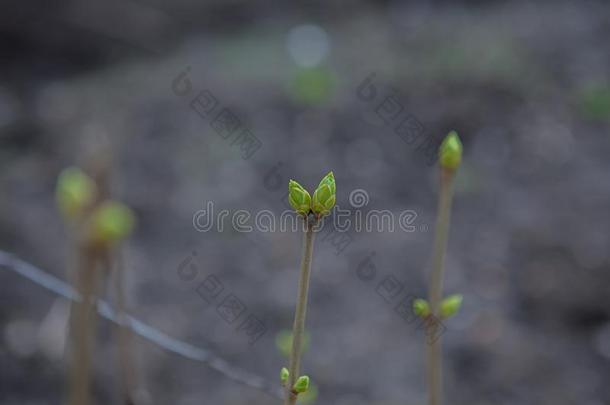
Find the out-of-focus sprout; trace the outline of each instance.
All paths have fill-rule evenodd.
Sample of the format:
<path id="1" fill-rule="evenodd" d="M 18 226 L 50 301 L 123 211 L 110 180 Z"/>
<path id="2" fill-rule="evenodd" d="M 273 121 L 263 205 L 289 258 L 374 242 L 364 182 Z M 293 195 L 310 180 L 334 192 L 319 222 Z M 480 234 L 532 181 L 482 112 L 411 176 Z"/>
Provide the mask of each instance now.
<path id="1" fill-rule="evenodd" d="M 287 368 L 283 367 L 281 370 L 280 375 L 280 379 L 281 383 L 283 386 L 287 383 L 289 376 L 289 372 Z"/>
<path id="2" fill-rule="evenodd" d="M 295 384 L 293 386 L 293 391 L 299 394 L 307 392 L 307 391 L 309 387 L 309 383 L 310 381 L 308 376 L 300 376 L 297 380 Z"/>
<path id="3" fill-rule="evenodd" d="M 93 203 L 97 193 L 95 182 L 86 174 L 80 169 L 76 167 L 70 167 L 63 170 L 60 174 L 58 178 L 56 190 L 56 199 L 59 209 L 65 218 L 72 220 L 79 219 L 87 208 Z"/>
<path id="4" fill-rule="evenodd" d="M 413 310 L 416 315 L 422 318 L 428 317 L 427 316 L 431 313 L 429 305 L 427 301 L 423 299 L 417 299 L 413 301 Z"/>
<path id="5" fill-rule="evenodd" d="M 91 235 L 93 240 L 106 244 L 113 244 L 127 237 L 131 232 L 135 223 L 135 219 L 131 210 L 125 205 L 119 202 L 113 201 L 105 201 L 92 213 L 91 224 Z"/>
<path id="6" fill-rule="evenodd" d="M 319 105 L 327 102 L 331 99 L 335 86 L 335 78 L 333 72 L 327 68 L 321 67 L 307 68 L 299 69 L 292 80 L 291 89 L 292 94 L 295 100 L 301 103 L 311 105 Z"/>
<path id="7" fill-rule="evenodd" d="M 610 87 L 602 85 L 588 89 L 581 94 L 580 101 L 582 111 L 586 117 L 595 120 L 610 120 Z"/>
<path id="8" fill-rule="evenodd" d="M 313 404 L 316 400 L 318 396 L 318 390 L 317 385 L 310 381 L 309 386 L 306 392 L 302 393 L 298 396 L 297 403 L 300 404 L 304 405 Z"/>
<path id="9" fill-rule="evenodd" d="M 441 318 L 448 318 L 456 314 L 459 310 L 461 306 L 463 299 L 462 295 L 458 294 L 454 294 L 447 297 L 440 303 L 440 307 L 439 312 Z"/>

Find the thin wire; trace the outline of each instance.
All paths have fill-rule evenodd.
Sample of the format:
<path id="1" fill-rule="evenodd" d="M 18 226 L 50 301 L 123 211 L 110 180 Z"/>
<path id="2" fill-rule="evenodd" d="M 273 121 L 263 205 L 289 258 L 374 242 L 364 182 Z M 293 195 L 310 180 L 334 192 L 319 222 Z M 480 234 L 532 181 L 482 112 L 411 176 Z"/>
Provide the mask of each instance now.
<path id="1" fill-rule="evenodd" d="M 167 351 L 191 360 L 203 363 L 234 382 L 256 389 L 278 399 L 283 397 L 281 389 L 270 383 L 262 377 L 236 367 L 208 350 L 193 345 L 170 336 L 130 315 L 121 318 L 105 300 L 97 300 L 97 309 L 99 314 L 112 322 L 125 325 L 142 338 L 158 346 Z M 17 257 L 10 253 L 0 250 L 0 266 L 12 271 L 46 289 L 69 300 L 80 301 L 80 296 L 70 285 L 58 278 Z"/>

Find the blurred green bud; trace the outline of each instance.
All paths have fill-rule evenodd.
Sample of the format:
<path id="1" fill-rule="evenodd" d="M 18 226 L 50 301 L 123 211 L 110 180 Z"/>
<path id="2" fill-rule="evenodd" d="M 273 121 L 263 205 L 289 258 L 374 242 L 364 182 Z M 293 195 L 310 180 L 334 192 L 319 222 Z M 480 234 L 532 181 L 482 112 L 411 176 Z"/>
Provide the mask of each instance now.
<path id="1" fill-rule="evenodd" d="M 292 208 L 299 214 L 306 216 L 308 215 L 311 208 L 311 199 L 310 195 L 300 184 L 293 180 L 289 180 L 289 191 L 288 200 Z"/>
<path id="2" fill-rule="evenodd" d="M 463 146 L 456 131 L 451 131 L 445 138 L 441 144 L 439 150 L 439 159 L 441 167 L 448 169 L 453 170 L 457 169 L 461 163 Z"/>
<path id="3" fill-rule="evenodd" d="M 440 316 L 443 318 L 448 318 L 456 314 L 459 310 L 461 306 L 463 298 L 461 294 L 456 294 L 447 297 L 441 301 L 440 306 Z"/>
<path id="4" fill-rule="evenodd" d="M 589 89 L 581 95 L 581 110 L 586 114 L 587 118 L 598 120 L 610 120 L 610 87 L 601 85 Z"/>
<path id="5" fill-rule="evenodd" d="M 299 394 L 307 392 L 307 391 L 309 387 L 309 377 L 307 376 L 300 376 L 295 383 L 293 387 L 293 391 Z"/>
<path id="6" fill-rule="evenodd" d="M 335 204 L 336 200 L 336 187 L 333 172 L 331 171 L 323 178 L 314 193 L 312 201 L 312 208 L 314 213 L 319 216 L 327 215 L 331 211 Z"/>
<path id="7" fill-rule="evenodd" d="M 92 215 L 92 228 L 94 240 L 111 243 L 126 238 L 131 232 L 134 226 L 135 221 L 133 213 L 128 207 L 121 203 L 114 201 L 105 201 L 96 209 Z"/>
<path id="8" fill-rule="evenodd" d="M 289 357 L 292 349 L 292 332 L 288 330 L 281 330 L 276 336 L 276 346 L 279 352 L 286 357 Z M 304 331 L 301 349 L 301 355 L 309 348 L 310 338 L 309 332 Z"/>
<path id="9" fill-rule="evenodd" d="M 283 367 L 281 370 L 280 374 L 280 378 L 282 385 L 285 385 L 288 380 L 289 376 L 289 372 L 287 368 Z"/>
<path id="10" fill-rule="evenodd" d="M 336 87 L 336 76 L 332 70 L 321 66 L 312 68 L 299 69 L 291 80 L 289 90 L 293 98 L 300 103 L 312 105 L 319 105 L 327 103 L 331 100 Z"/>
<path id="11" fill-rule="evenodd" d="M 86 207 L 90 205 L 95 198 L 96 192 L 96 186 L 94 181 L 80 169 L 75 167 L 70 167 L 63 170 L 58 177 L 56 192 L 56 199 L 59 209 L 65 217 L 72 219 L 76 219 L 82 214 Z"/>
<path id="12" fill-rule="evenodd" d="M 311 404 L 315 402 L 318 396 L 318 389 L 316 385 L 312 382 L 311 381 L 308 390 L 304 393 L 300 394 L 298 397 L 297 403 L 300 404 L 304 405 Z"/>
<path id="13" fill-rule="evenodd" d="M 427 301 L 423 299 L 415 299 L 413 302 L 413 310 L 416 315 L 423 318 L 427 317 L 431 313 L 430 308 L 430 307 Z"/>

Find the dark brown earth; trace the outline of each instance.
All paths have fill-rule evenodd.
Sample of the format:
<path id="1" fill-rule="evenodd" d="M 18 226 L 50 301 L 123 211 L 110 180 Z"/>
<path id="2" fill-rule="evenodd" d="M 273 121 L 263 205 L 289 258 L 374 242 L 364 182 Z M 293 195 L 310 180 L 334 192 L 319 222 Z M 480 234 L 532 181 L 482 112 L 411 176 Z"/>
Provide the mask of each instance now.
<path id="1" fill-rule="evenodd" d="M 283 212 L 286 183 L 292 177 L 311 189 L 329 169 L 336 173 L 338 205 L 350 209 L 350 191 L 362 188 L 368 196 L 367 210 L 415 211 L 415 231 L 326 233 L 317 237 L 307 326 L 312 340 L 302 366 L 319 388 L 317 404 L 425 404 L 423 332 L 394 312 L 401 296 L 425 296 L 434 224 L 437 171 L 426 152 L 450 129 L 458 130 L 466 148 L 456 192 L 444 290 L 465 295 L 461 313 L 445 323 L 446 404 L 563 404 L 598 405 L 610 403 L 610 331 L 609 207 L 610 203 L 610 6 L 604 2 L 428 2 L 409 5 L 398 2 L 313 2 L 302 8 L 285 4 L 183 0 L 170 4 L 148 1 L 4 2 L 0 18 L 0 247 L 66 280 L 70 247 L 54 202 L 55 181 L 62 167 L 85 162 L 100 142 L 113 145 L 113 194 L 133 208 L 139 221 L 136 232 L 125 247 L 129 306 L 135 316 L 171 335 L 210 350 L 239 367 L 274 381 L 286 360 L 276 351 L 275 335 L 292 324 L 300 249 L 299 233 L 237 232 L 226 222 L 224 231 L 198 232 L 193 225 L 193 215 L 212 201 L 215 209 Z M 64 392 L 63 329 L 67 307 L 49 293 L 4 268 L 0 272 L 0 404 L 60 404 Z M 204 365 L 165 352 L 138 339 L 136 357 L 143 383 L 142 404 L 267 404 L 280 402 L 229 380 Z M 229 323 L 197 293 L 197 286 L 211 274 L 245 305 L 245 312 L 260 319 L 268 330 L 253 346 L 238 328 L 241 320 Z M 211 124 L 214 117 L 201 117 L 188 103 L 205 89 L 263 144 L 248 160 L 241 145 L 220 137 Z M 331 50 L 315 71 L 301 71 L 285 45 L 291 28 L 312 23 L 327 33 Z M 97 341 L 95 395 L 97 403 L 118 403 L 116 357 L 110 325 L 102 322 Z M 403 285 L 399 298 L 385 300 L 377 285 L 391 275 Z M 408 115 L 422 130 L 417 142 L 405 139 L 395 127 Z M 183 281 L 177 268 L 194 253 L 195 280 Z M 177 95 L 174 80 L 187 68 L 191 87 L 186 96 Z M 401 118 L 376 112 L 390 94 Z M 360 85 L 373 73 L 376 96 L 368 102 Z M 367 282 L 357 271 L 369 258 L 377 273 Z"/>

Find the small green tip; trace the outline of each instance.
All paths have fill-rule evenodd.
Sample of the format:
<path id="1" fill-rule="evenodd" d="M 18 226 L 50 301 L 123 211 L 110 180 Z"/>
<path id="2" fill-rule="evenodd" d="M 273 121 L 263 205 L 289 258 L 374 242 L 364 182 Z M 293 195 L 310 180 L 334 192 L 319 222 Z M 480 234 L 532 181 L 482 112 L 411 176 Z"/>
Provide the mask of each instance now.
<path id="1" fill-rule="evenodd" d="M 316 215 L 321 216 L 329 214 L 336 202 L 336 185 L 333 172 L 331 170 L 320 182 L 312 198 L 312 210 Z"/>
<path id="2" fill-rule="evenodd" d="M 461 306 L 463 300 L 463 296 L 459 294 L 455 294 L 447 297 L 441 301 L 440 306 L 440 314 L 442 318 L 448 318 L 456 314 L 459 310 Z"/>
<path id="3" fill-rule="evenodd" d="M 442 167 L 448 169 L 453 170 L 457 169 L 460 165 L 462 158 L 463 147 L 459 137 L 456 131 L 451 131 L 445 138 L 441 144 L 439 150 L 439 162 Z"/>
<path id="4" fill-rule="evenodd" d="M 56 198 L 59 208 L 66 218 L 72 219 L 76 219 L 81 216 L 86 207 L 92 203 L 96 194 L 96 186 L 94 181 L 80 169 L 76 167 L 70 167 L 63 170 L 60 174 L 58 178 L 56 193 Z"/>
<path id="5" fill-rule="evenodd" d="M 280 378 L 282 385 L 285 385 L 288 380 L 289 376 L 289 372 L 287 368 L 285 367 L 284 366 L 281 370 L 280 374 Z"/>
<path id="6" fill-rule="evenodd" d="M 94 237 L 98 241 L 110 243 L 116 242 L 127 237 L 131 232 L 135 223 L 135 218 L 133 213 L 130 208 L 123 204 L 115 201 L 106 201 L 99 206 L 92 215 L 92 221 Z"/>
<path id="7" fill-rule="evenodd" d="M 295 383 L 293 387 L 293 391 L 299 394 L 307 392 L 307 391 L 309 387 L 309 377 L 307 376 L 300 376 Z"/>
<path id="8" fill-rule="evenodd" d="M 430 307 L 427 301 L 423 299 L 415 299 L 413 302 L 413 310 L 416 315 L 423 318 L 427 317 L 431 313 L 430 308 Z"/>
<path id="9" fill-rule="evenodd" d="M 318 396 L 318 390 L 316 386 L 313 382 L 311 382 L 308 388 L 307 392 L 303 393 L 298 396 L 298 404 L 306 405 L 309 404 L 314 404 Z"/>
<path id="10" fill-rule="evenodd" d="M 293 180 L 290 180 L 289 183 L 288 201 L 292 208 L 299 214 L 304 216 L 308 215 L 311 208 L 311 197 L 309 193 L 297 182 Z"/>
<path id="11" fill-rule="evenodd" d="M 318 186 L 318 188 L 325 184 L 328 184 L 335 193 L 336 189 L 334 174 L 331 170 L 330 172 L 326 174 L 320 182 Z"/>

